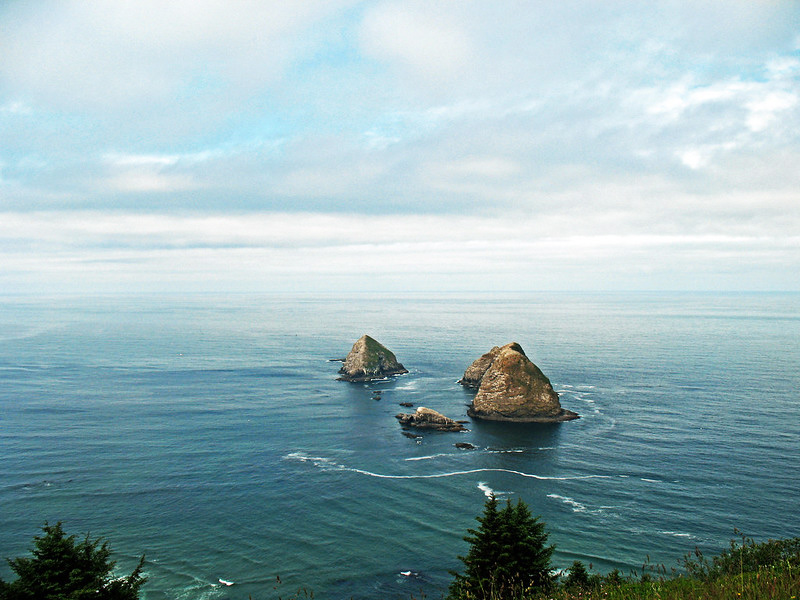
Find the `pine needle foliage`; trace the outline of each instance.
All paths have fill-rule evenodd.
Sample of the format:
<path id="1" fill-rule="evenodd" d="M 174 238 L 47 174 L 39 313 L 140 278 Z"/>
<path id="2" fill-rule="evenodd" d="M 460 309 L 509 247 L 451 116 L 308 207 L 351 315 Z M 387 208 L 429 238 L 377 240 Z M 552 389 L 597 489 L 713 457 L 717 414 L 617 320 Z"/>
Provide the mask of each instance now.
<path id="1" fill-rule="evenodd" d="M 112 572 L 116 563 L 110 559 L 111 552 L 106 542 L 99 540 L 90 540 L 88 535 L 83 541 L 76 542 L 75 536 L 66 536 L 60 522 L 52 526 L 46 523 L 42 528 L 44 535 L 35 537 L 30 557 L 19 557 L 7 561 L 18 578 L 10 584 L 0 580 L 0 600 L 138 600 L 139 589 L 145 581 L 142 572 L 144 556 L 130 575 L 125 577 L 113 577 Z"/>
<path id="2" fill-rule="evenodd" d="M 464 574 L 454 573 L 454 579 L 449 590 L 449 600 L 479 600 L 501 597 L 513 591 L 547 590 L 553 586 L 554 578 L 550 562 L 555 546 L 546 546 L 548 536 L 544 524 L 531 514 L 526 504 L 520 500 L 514 505 L 508 500 L 504 508 L 498 508 L 498 499 L 492 494 L 485 504 L 483 514 L 475 518 L 479 523 L 478 529 L 468 529 L 468 535 L 464 538 L 470 545 L 468 555 L 458 557 L 465 565 Z"/>

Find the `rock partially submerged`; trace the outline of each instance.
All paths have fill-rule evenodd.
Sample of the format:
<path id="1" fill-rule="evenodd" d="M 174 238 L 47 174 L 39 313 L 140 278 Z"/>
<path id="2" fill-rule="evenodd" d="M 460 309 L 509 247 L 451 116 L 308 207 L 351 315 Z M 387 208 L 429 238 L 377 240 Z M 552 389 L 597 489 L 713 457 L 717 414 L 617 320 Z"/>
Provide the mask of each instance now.
<path id="1" fill-rule="evenodd" d="M 549 380 L 535 364 L 528 359 L 520 345 L 514 342 L 501 347 L 495 347 L 475 361 L 466 371 L 460 384 L 479 389 L 467 412 L 470 417 L 498 421 L 531 422 L 558 422 L 580 418 L 577 414 L 561 407 L 558 395 L 553 389 Z"/>
<path id="2" fill-rule="evenodd" d="M 402 413 L 395 416 L 402 425 L 414 427 L 418 428 L 431 429 L 439 431 L 466 431 L 463 423 L 449 418 L 434 410 L 424 407 L 418 407 L 415 413 Z"/>
<path id="3" fill-rule="evenodd" d="M 344 364 L 340 370 L 339 380 L 354 382 L 361 382 L 384 378 L 388 376 L 406 373 L 408 372 L 391 351 L 368 335 L 364 335 L 354 344 L 350 352 L 344 360 Z"/>

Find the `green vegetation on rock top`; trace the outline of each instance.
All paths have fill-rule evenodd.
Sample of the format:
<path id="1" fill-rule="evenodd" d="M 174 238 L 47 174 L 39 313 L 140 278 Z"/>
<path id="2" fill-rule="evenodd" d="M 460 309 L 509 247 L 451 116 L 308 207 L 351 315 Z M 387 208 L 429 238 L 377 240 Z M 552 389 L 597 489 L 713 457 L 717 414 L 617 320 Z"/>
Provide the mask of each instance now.
<path id="1" fill-rule="evenodd" d="M 382 357 L 389 361 L 396 362 L 396 357 L 392 352 L 376 340 L 365 334 L 364 338 L 367 355 L 367 365 L 371 367 L 375 364 L 380 363 Z"/>

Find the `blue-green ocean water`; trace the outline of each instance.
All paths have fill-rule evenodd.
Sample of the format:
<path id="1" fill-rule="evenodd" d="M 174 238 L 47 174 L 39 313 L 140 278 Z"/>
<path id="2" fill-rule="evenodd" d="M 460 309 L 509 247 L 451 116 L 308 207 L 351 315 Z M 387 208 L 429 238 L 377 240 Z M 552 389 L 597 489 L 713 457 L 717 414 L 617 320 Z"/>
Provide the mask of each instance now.
<path id="1" fill-rule="evenodd" d="M 800 294 L 628 294 L 612 295 L 531 294 L 500 297 L 481 295 L 316 297 L 226 296 L 111 298 L 0 298 L 0 557 L 24 555 L 43 521 L 63 521 L 66 531 L 108 538 L 121 568 L 131 570 L 139 554 L 147 554 L 145 599 L 278 598 L 305 585 L 319 598 L 406 598 L 421 591 L 440 597 L 467 546 L 462 539 L 491 491 L 512 499 L 521 498 L 546 522 L 559 568 L 579 559 L 599 570 L 639 568 L 647 556 L 670 567 L 696 546 L 713 551 L 726 546 L 735 527 L 757 538 L 800 536 L 800 413 Z M 404 437 L 394 416 L 407 401 L 463 419 L 471 394 L 455 383 L 469 363 L 491 347 L 516 340 L 551 379 L 565 407 L 581 413 L 581 420 L 555 425 L 470 423 L 468 433 L 427 433 L 420 441 Z M 359 385 L 336 381 L 337 361 L 364 332 L 392 348 L 411 373 L 391 380 Z M 472 442 L 478 450 L 456 450 L 456 441 Z M 12 578 L 8 566 L 0 563 L 0 578 Z"/>

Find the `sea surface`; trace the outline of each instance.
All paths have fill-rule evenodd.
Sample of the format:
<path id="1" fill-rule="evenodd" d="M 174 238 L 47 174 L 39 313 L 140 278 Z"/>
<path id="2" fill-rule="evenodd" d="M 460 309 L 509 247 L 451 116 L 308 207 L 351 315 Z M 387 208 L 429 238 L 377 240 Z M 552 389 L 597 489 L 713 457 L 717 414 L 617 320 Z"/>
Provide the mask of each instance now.
<path id="1" fill-rule="evenodd" d="M 206 296 L 67 298 L 0 297 L 0 558 L 25 555 L 44 521 L 62 521 L 66 532 L 108 539 L 121 572 L 131 570 L 142 553 L 147 554 L 145 599 L 286 598 L 302 587 L 320 599 L 440 598 L 467 548 L 463 538 L 491 492 L 514 501 L 522 498 L 546 524 L 558 569 L 580 560 L 599 572 L 639 570 L 646 560 L 672 567 L 695 546 L 712 553 L 726 547 L 736 528 L 757 539 L 800 536 L 800 294 L 569 294 L 498 295 Z M 455 383 L 470 363 L 493 346 L 517 341 L 551 380 L 564 406 L 583 418 L 554 426 L 470 422 L 466 433 L 426 433 L 418 441 L 404 436 L 395 417 L 406 401 L 464 419 L 472 393 Z M 336 381 L 339 362 L 364 332 L 388 346 L 411 373 L 388 380 L 359 385 Z M 476 450 L 458 450 L 455 442 L 472 442 Z M 1 563 L 0 578 L 13 578 L 9 566 Z"/>

